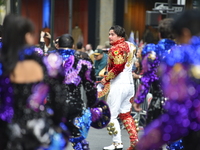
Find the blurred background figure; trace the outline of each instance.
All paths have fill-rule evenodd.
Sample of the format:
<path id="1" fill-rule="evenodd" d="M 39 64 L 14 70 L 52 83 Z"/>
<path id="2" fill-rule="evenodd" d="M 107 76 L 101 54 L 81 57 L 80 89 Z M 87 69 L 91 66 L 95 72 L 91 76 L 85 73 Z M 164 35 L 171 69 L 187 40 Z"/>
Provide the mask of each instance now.
<path id="1" fill-rule="evenodd" d="M 94 62 L 95 72 L 95 76 L 101 76 L 101 77 L 105 75 L 104 73 L 106 72 L 107 61 L 108 57 L 106 53 L 104 53 L 102 49 L 96 49 L 93 54 L 94 56 L 95 61 Z"/>
<path id="2" fill-rule="evenodd" d="M 85 51 L 89 56 L 91 59 L 94 65 L 94 54 L 93 56 L 94 50 L 93 52 L 92 45 L 91 44 L 87 44 L 85 47 Z"/>
<path id="3" fill-rule="evenodd" d="M 55 49 L 59 49 L 59 44 L 58 43 L 60 36 L 56 38 L 54 42 Z"/>
<path id="4" fill-rule="evenodd" d="M 79 51 L 85 52 L 85 50 L 83 46 L 83 43 L 81 42 L 77 42 L 76 45 L 76 50 Z"/>
<path id="5" fill-rule="evenodd" d="M 88 53 L 89 56 L 94 53 L 93 48 L 92 50 L 92 45 L 91 44 L 87 44 L 85 47 L 86 53 Z"/>
<path id="6" fill-rule="evenodd" d="M 49 28 L 45 28 L 41 30 L 43 31 L 40 32 L 40 39 L 39 43 L 42 50 L 43 48 L 44 54 L 47 54 L 49 49 L 51 48 L 50 38 L 51 40 L 50 29 Z"/>
<path id="7" fill-rule="evenodd" d="M 135 69 L 132 73 L 133 76 L 135 89 L 135 93 L 136 93 L 138 88 L 140 84 L 143 73 L 142 66 L 142 62 L 140 58 L 136 58 L 136 59 L 134 63 Z"/>
<path id="8" fill-rule="evenodd" d="M 80 56 L 80 57 L 88 60 L 92 62 L 93 63 L 91 60 L 91 59 L 87 53 L 86 54 L 85 50 L 83 46 L 83 43 L 82 42 L 78 42 L 76 45 L 76 54 Z"/>

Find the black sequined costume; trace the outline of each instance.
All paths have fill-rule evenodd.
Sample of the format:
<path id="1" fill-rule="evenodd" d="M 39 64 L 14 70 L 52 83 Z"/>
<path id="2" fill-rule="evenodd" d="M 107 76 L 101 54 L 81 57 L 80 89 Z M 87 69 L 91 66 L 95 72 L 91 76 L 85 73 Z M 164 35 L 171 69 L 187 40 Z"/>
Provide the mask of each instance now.
<path id="1" fill-rule="evenodd" d="M 0 62 L 0 149 L 3 150 L 32 150 L 51 148 L 63 149 L 67 145 L 65 140 L 62 141 L 63 143 L 60 142 L 59 147 L 54 147 L 55 142 L 59 142 L 60 141 L 53 141 L 52 137 L 56 135 L 57 136 L 56 128 L 57 121 L 56 123 L 53 116 L 54 112 L 56 115 L 58 108 L 54 107 L 54 108 L 44 106 L 46 102 L 46 97 L 49 91 L 54 95 L 50 98 L 52 102 L 56 103 L 56 100 L 61 99 L 59 94 L 60 94 L 61 87 L 60 84 L 63 79 L 61 75 L 58 70 L 54 76 L 49 76 L 49 71 L 46 66 L 48 66 L 48 61 L 44 61 L 43 57 L 42 57 L 35 53 L 34 48 L 28 48 L 21 51 L 19 57 L 19 61 L 28 60 L 33 60 L 39 63 L 43 70 L 44 78 L 42 81 L 34 83 L 19 83 L 21 84 L 11 82 L 9 76 L 5 76 L 3 70 L 4 70 L 2 65 Z M 61 140 L 66 134 L 60 134 Z M 65 132 L 61 127 L 59 130 Z"/>
<path id="2" fill-rule="evenodd" d="M 76 53 L 75 50 L 70 49 L 64 50 L 66 49 L 59 49 L 58 52 L 63 59 L 63 64 L 65 75 L 64 83 L 62 86 L 62 99 L 64 99 L 62 107 L 64 108 L 59 110 L 64 110 L 64 113 L 60 113 L 60 114 L 64 114 L 63 118 L 65 123 L 67 127 L 70 132 L 70 140 L 73 144 L 74 149 L 76 149 L 76 147 L 81 147 L 83 146 L 78 146 L 77 143 L 81 144 L 81 141 L 85 139 L 91 123 L 92 118 L 90 113 L 90 111 L 88 115 L 87 112 L 86 114 L 88 106 L 90 108 L 94 106 L 97 102 L 97 90 L 95 84 L 96 78 L 94 73 L 94 69 L 93 67 L 90 59 L 84 58 L 82 57 L 81 53 Z M 82 84 L 85 91 L 87 97 L 87 101 L 86 106 L 81 98 L 81 88 Z M 83 131 L 81 131 L 80 127 L 82 123 L 83 123 L 85 127 L 87 131 Z M 81 120 L 83 121 L 77 119 L 79 118 L 79 119 L 84 116 L 90 121 Z M 55 107 L 57 107 L 56 104 L 55 102 Z"/>

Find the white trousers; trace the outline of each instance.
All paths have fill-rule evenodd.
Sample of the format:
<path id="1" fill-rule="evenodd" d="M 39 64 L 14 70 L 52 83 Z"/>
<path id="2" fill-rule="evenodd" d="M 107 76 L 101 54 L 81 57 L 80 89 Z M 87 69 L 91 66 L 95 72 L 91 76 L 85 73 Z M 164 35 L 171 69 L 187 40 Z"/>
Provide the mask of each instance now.
<path id="1" fill-rule="evenodd" d="M 111 80 L 110 87 L 110 91 L 107 98 L 107 103 L 110 109 L 111 114 L 111 118 L 110 123 L 114 123 L 114 126 L 118 133 L 115 135 L 113 135 L 113 142 L 120 143 L 122 143 L 121 136 L 121 131 L 119 123 L 117 119 L 119 114 L 121 113 L 125 113 L 130 112 L 132 105 L 130 102 L 130 98 L 134 96 L 134 85 L 132 80 L 132 76 L 128 76 L 121 74 L 120 74 L 113 80 Z"/>

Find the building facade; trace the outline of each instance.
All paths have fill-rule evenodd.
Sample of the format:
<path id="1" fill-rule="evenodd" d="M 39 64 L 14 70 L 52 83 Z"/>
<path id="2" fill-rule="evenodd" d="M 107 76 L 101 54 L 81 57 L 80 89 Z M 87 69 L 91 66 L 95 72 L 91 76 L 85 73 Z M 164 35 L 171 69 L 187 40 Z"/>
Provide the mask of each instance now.
<path id="1" fill-rule="evenodd" d="M 157 0 L 92 0 L 0 0 L 0 24 L 2 24 L 5 14 L 10 13 L 16 13 L 31 19 L 35 25 L 36 35 L 39 39 L 40 31 L 45 28 L 49 28 L 51 32 L 52 36 L 52 40 L 61 35 L 65 33 L 69 33 L 71 34 L 76 31 L 77 27 L 81 30 L 80 35 L 77 40 L 82 41 L 85 46 L 88 43 L 92 44 L 94 50 L 97 45 L 103 45 L 108 39 L 108 31 L 111 26 L 115 24 L 120 25 L 124 27 L 128 37 L 132 30 L 138 39 L 142 39 L 145 30 L 146 24 L 145 20 L 146 16 L 146 11 L 154 9 L 154 5 Z M 192 7 L 193 0 L 172 0 L 170 1 L 176 4 L 181 3 L 185 3 L 188 8 Z M 171 0 L 159 0 L 159 2 L 167 3 Z M 1 6 L 1 1 L 5 3 Z"/>

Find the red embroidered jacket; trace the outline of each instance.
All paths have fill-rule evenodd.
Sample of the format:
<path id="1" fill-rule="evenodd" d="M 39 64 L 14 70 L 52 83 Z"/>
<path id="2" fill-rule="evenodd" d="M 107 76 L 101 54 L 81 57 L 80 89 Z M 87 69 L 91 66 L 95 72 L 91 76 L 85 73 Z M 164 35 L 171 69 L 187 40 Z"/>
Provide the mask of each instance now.
<path id="1" fill-rule="evenodd" d="M 128 57 L 127 58 L 129 52 L 130 52 L 128 44 L 126 43 L 124 38 L 123 38 L 119 40 L 114 43 L 112 43 L 112 47 L 111 48 L 108 52 L 108 73 L 105 77 L 105 79 L 108 83 L 111 79 L 114 79 L 118 74 L 122 72 L 124 68 L 127 61 Z"/>

